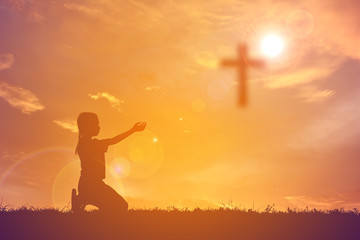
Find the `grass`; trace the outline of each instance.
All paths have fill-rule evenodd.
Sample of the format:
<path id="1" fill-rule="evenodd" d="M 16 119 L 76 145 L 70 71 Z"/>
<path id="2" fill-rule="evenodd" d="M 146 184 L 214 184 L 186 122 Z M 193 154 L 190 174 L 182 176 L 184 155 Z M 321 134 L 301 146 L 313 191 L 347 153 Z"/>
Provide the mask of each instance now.
<path id="1" fill-rule="evenodd" d="M 258 211 L 234 208 L 204 209 L 197 208 L 192 210 L 170 207 L 166 209 L 132 209 L 121 215 L 107 215 L 99 211 L 88 211 L 76 214 L 69 211 L 50 208 L 42 209 L 26 206 L 15 209 L 8 206 L 0 206 L 0 239 L 170 239 L 284 239 L 360 239 L 360 215 L 357 209 L 349 210 L 340 209 L 326 210 L 309 209 L 299 210 L 289 208 L 285 211 L 279 211 L 270 205 L 262 211 Z"/>

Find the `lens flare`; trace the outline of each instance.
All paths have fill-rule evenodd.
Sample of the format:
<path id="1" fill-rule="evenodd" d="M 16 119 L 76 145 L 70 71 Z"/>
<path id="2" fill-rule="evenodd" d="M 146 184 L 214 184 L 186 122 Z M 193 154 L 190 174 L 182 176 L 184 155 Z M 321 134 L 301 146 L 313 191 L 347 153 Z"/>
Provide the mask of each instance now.
<path id="1" fill-rule="evenodd" d="M 63 209 L 70 206 L 71 195 L 71 191 L 73 188 L 77 189 L 80 175 L 80 160 L 78 159 L 68 163 L 59 171 L 54 180 L 52 187 L 52 198 L 53 206 L 59 209 Z M 106 165 L 106 177 L 104 182 L 113 188 L 117 192 L 123 196 L 126 196 L 120 177 L 127 175 L 127 167 L 122 167 L 126 165 L 126 159 L 115 159 L 108 165 Z M 115 166 L 122 166 L 121 173 L 114 176 L 112 169 Z M 88 207 L 85 209 L 89 210 L 94 209 L 93 207 Z"/>
<path id="2" fill-rule="evenodd" d="M 225 99 L 228 95 L 230 90 L 230 86 L 224 80 L 218 79 L 217 80 L 213 80 L 208 84 L 207 91 L 210 98 L 216 101 L 219 101 Z"/>
<path id="3" fill-rule="evenodd" d="M 112 160 L 109 166 L 109 170 L 111 175 L 115 178 L 123 178 L 127 177 L 130 173 L 131 169 L 131 166 L 128 160 L 124 158 L 117 158 L 113 160 Z"/>
<path id="4" fill-rule="evenodd" d="M 80 161 L 78 160 L 74 160 L 69 163 L 62 168 L 57 175 L 53 183 L 52 192 L 52 199 L 53 205 L 55 208 L 62 209 L 66 206 L 70 206 L 70 197 L 71 189 L 74 188 L 78 189 L 77 188 L 80 172 Z"/>
<path id="5" fill-rule="evenodd" d="M 149 176 L 156 172 L 161 165 L 163 158 L 163 147 L 161 142 L 159 138 L 155 134 L 148 130 L 145 130 L 141 135 L 137 135 L 133 137 L 129 145 L 128 151 L 132 166 L 131 171 L 129 177 L 144 178 Z"/>
<path id="6" fill-rule="evenodd" d="M 315 23 L 314 16 L 309 12 L 303 9 L 299 9 L 290 13 L 286 19 L 286 27 L 288 32 L 294 37 L 300 38 L 304 38 L 308 36 L 313 32 L 315 27 Z"/>

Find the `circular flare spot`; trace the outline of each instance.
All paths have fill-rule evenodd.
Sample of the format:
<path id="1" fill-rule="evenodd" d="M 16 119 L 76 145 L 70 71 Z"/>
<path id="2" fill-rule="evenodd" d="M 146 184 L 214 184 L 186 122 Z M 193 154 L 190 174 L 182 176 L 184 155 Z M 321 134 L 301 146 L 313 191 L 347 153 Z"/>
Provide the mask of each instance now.
<path id="1" fill-rule="evenodd" d="M 74 160 L 76 161 L 72 161 L 63 167 L 63 169 L 59 171 L 54 181 L 52 189 L 52 198 L 53 206 L 56 208 L 62 209 L 70 203 L 71 199 L 71 190 L 74 188 L 78 189 L 77 188 L 79 178 L 80 168 L 80 161 L 78 160 Z"/>
<path id="2" fill-rule="evenodd" d="M 132 168 L 129 176 L 137 178 L 144 178 L 149 176 L 156 172 L 161 165 L 163 158 L 163 147 L 161 141 L 157 138 L 155 134 L 146 129 L 145 131 L 138 135 L 134 136 L 130 142 L 128 150 L 130 159 L 132 162 Z"/>
<path id="3" fill-rule="evenodd" d="M 106 168 L 106 177 L 104 180 L 105 183 L 111 187 L 118 193 L 124 197 L 125 196 L 126 196 L 125 190 L 123 184 L 119 175 L 115 177 L 111 172 L 111 167 L 110 163 L 109 166 L 107 163 Z M 124 165 L 127 163 L 124 163 L 128 160 L 124 159 L 119 161 Z M 124 170 L 124 175 L 126 175 L 126 170 Z M 130 170 L 129 168 L 129 174 L 130 172 L 131 168 Z M 131 164 L 128 161 L 129 165 Z"/>
<path id="4" fill-rule="evenodd" d="M 71 191 L 73 188 L 77 189 L 79 179 L 80 167 L 80 160 L 76 160 L 69 163 L 62 168 L 57 175 L 53 183 L 52 190 L 52 200 L 54 208 L 62 209 L 67 206 L 72 207 L 70 206 L 71 196 Z M 104 181 L 107 184 L 120 194 L 124 196 L 124 189 L 121 182 L 119 178 L 115 178 L 112 174 L 110 170 L 112 165 L 106 165 L 106 177 Z M 85 208 L 88 210 L 94 208 Z"/>
<path id="5" fill-rule="evenodd" d="M 210 82 L 207 88 L 208 95 L 214 100 L 220 101 L 226 98 L 229 92 L 229 87 L 227 83 L 225 81 L 221 80 L 214 80 Z"/>
<path id="6" fill-rule="evenodd" d="M 120 179 L 127 177 L 130 173 L 131 169 L 131 166 L 128 160 L 124 158 L 117 158 L 113 160 L 112 160 L 109 165 L 109 171 L 112 177 Z"/>
<path id="7" fill-rule="evenodd" d="M 312 33 L 314 29 L 315 25 L 314 22 L 314 18 L 312 14 L 307 11 L 302 9 L 299 9 L 292 12 L 287 16 L 286 21 L 286 27 L 288 32 L 294 37 L 296 37 L 301 38 L 306 37 Z"/>

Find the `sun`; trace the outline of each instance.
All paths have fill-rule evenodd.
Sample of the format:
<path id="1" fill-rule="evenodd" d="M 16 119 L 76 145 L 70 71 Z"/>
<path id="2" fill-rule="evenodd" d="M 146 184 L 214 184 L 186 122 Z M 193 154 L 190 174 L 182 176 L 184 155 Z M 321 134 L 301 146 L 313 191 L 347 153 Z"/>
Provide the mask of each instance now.
<path id="1" fill-rule="evenodd" d="M 268 57 L 272 58 L 276 57 L 280 55 L 284 48 L 284 43 L 282 38 L 274 34 L 270 34 L 270 35 L 265 36 L 263 40 L 262 39 L 261 48 L 262 52 Z"/>

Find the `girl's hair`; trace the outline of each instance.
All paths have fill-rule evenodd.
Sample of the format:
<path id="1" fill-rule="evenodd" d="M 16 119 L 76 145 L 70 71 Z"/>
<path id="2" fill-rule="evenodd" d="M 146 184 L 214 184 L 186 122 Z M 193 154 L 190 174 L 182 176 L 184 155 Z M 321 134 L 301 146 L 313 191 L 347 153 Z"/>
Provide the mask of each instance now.
<path id="1" fill-rule="evenodd" d="M 79 145 L 85 133 L 91 129 L 94 125 L 98 123 L 98 118 L 96 114 L 95 113 L 87 112 L 83 112 L 81 113 L 80 113 L 77 119 L 78 131 L 79 129 L 78 142 L 76 148 L 75 153 L 78 154 L 78 151 Z"/>

